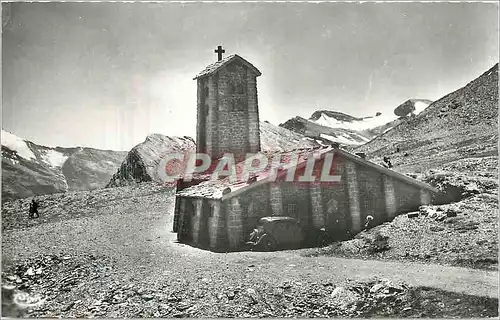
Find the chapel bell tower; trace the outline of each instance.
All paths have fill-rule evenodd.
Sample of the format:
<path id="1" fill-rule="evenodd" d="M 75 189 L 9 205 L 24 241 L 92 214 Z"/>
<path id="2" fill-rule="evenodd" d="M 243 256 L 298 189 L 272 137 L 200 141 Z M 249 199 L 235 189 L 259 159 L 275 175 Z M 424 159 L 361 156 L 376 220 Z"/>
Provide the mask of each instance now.
<path id="1" fill-rule="evenodd" d="M 222 53 L 226 52 L 219 46 L 215 51 L 218 55 L 218 61 L 208 66 L 193 79 L 197 81 L 197 134 L 196 139 L 197 153 L 205 153 L 211 156 L 212 160 L 220 158 L 224 153 L 232 153 L 236 160 L 242 160 L 247 153 L 256 153 L 260 151 L 259 115 L 258 110 L 257 85 L 256 78 L 261 75 L 260 71 L 243 58 L 235 54 L 223 58 Z"/>

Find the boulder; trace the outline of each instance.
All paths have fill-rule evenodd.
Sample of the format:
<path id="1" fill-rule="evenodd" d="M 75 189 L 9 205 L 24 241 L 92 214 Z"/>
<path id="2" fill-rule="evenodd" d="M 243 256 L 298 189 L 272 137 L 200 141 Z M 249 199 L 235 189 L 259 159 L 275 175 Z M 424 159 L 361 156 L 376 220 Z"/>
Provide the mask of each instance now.
<path id="1" fill-rule="evenodd" d="M 438 215 L 435 219 L 435 221 L 439 221 L 439 222 L 443 221 L 447 218 L 446 214 L 442 214 Z"/>
<path id="2" fill-rule="evenodd" d="M 360 296 L 354 292 L 343 287 L 336 287 L 332 292 L 330 296 L 331 298 L 331 302 L 338 307 L 342 309 L 346 308 L 347 307 L 352 304 L 354 304 L 360 300 Z"/>
<path id="3" fill-rule="evenodd" d="M 442 213 L 440 213 L 440 208 L 435 209 L 435 208 L 428 206 L 420 206 L 419 209 L 419 213 L 424 216 L 435 219 L 437 217 L 442 215 Z"/>
<path id="4" fill-rule="evenodd" d="M 456 209 L 452 208 L 448 208 L 446 211 L 446 216 L 449 217 L 455 217 L 457 216 L 457 212 Z"/>
<path id="5" fill-rule="evenodd" d="M 396 284 L 391 281 L 387 279 L 381 279 L 381 280 L 374 284 L 370 289 L 370 293 L 371 293 L 379 295 L 391 295 L 396 293 L 400 293 L 404 291 L 404 288 L 400 285 Z"/>
<path id="6" fill-rule="evenodd" d="M 253 304 L 257 304 L 260 299 L 259 300 L 259 296 L 256 290 L 252 288 L 250 288 L 246 290 L 246 294 L 250 299 L 250 303 Z"/>
<path id="7" fill-rule="evenodd" d="M 407 214 L 408 218 L 415 218 L 419 216 L 419 212 L 411 212 Z"/>
<path id="8" fill-rule="evenodd" d="M 411 100 L 407 100 L 407 101 L 400 105 L 394 110 L 394 114 L 400 117 L 405 117 L 414 111 L 415 111 L 415 107 Z"/>
<path id="9" fill-rule="evenodd" d="M 428 229 L 431 231 L 435 232 L 439 232 L 444 230 L 444 228 L 439 226 L 432 226 Z"/>

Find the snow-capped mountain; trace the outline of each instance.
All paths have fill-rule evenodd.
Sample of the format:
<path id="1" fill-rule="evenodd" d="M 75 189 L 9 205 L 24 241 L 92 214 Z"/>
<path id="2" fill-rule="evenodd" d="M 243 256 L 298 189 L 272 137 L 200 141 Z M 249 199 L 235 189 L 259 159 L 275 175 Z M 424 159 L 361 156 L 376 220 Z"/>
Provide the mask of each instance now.
<path id="1" fill-rule="evenodd" d="M 399 170 L 413 170 L 417 168 L 423 171 L 435 166 L 465 158 L 498 157 L 498 63 L 463 87 L 446 95 L 433 103 L 423 111 L 384 134 L 377 137 L 366 144 L 355 149 L 366 153 L 370 160 L 379 161 L 385 156 L 390 157 L 392 164 Z M 409 106 L 403 106 L 407 111 Z M 469 170 L 474 170 L 472 166 Z"/>
<path id="2" fill-rule="evenodd" d="M 418 114 L 430 105 L 433 101 L 421 99 L 410 99 L 405 102 L 396 108 L 393 114 L 383 114 L 378 112 L 373 116 L 358 118 L 339 112 L 327 110 L 321 110 L 314 112 L 309 119 L 298 117 L 293 118 L 280 125 L 285 128 L 305 135 L 311 138 L 327 143 L 335 142 L 343 145 L 354 146 L 362 145 L 373 139 L 373 138 L 390 130 L 401 122 Z"/>
<path id="3" fill-rule="evenodd" d="M 1 135 L 2 153 L 2 199 L 27 197 L 36 195 L 77 190 L 89 190 L 104 187 L 118 167 L 125 156 L 126 152 L 77 147 L 73 148 L 51 147 L 43 146 L 21 138 L 7 131 L 2 129 Z"/>

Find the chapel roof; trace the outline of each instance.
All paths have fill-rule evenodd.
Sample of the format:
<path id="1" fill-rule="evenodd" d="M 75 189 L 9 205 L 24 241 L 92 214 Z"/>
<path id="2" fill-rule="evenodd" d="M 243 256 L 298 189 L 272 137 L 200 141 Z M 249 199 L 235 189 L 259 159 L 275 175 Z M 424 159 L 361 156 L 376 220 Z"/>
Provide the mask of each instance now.
<path id="1" fill-rule="evenodd" d="M 233 54 L 226 57 L 221 60 L 216 62 L 209 65 L 196 76 L 196 77 L 192 79 L 195 80 L 199 78 L 205 77 L 215 73 L 223 67 L 233 61 L 238 60 L 240 61 L 256 73 L 257 77 L 261 75 L 261 72 L 254 66 L 249 62 L 240 56 L 236 54 Z"/>
<path id="2" fill-rule="evenodd" d="M 411 185 L 437 193 L 438 190 L 427 184 L 411 178 L 405 175 L 379 165 L 343 150 L 329 146 L 324 147 L 319 147 L 299 149 L 283 152 L 276 152 L 268 151 L 260 153 L 268 158 L 270 164 L 262 171 L 251 176 L 255 179 L 231 181 L 226 177 L 216 180 L 211 179 L 179 191 L 175 195 L 183 197 L 188 197 L 214 199 L 227 199 L 256 186 L 265 184 L 267 182 L 271 172 L 271 162 L 274 156 L 280 155 L 281 161 L 280 169 L 287 169 L 294 166 L 298 167 L 305 165 L 308 158 L 313 155 L 316 159 L 329 152 L 333 152 L 356 163 L 369 167 L 394 178 L 405 182 Z M 238 162 L 236 166 L 237 177 L 240 178 L 244 167 L 244 162 Z M 288 163 L 290 159 L 294 154 L 298 161 L 293 163 Z"/>
<path id="3" fill-rule="evenodd" d="M 230 188 L 231 192 L 248 186 L 259 181 L 265 180 L 269 175 L 273 157 L 280 155 L 282 168 L 289 166 L 288 162 L 293 154 L 297 160 L 296 164 L 298 165 L 304 162 L 308 155 L 312 154 L 313 152 L 324 153 L 331 149 L 331 147 L 316 147 L 314 148 L 310 148 L 296 149 L 292 151 L 264 151 L 259 153 L 263 155 L 268 159 L 268 166 L 262 171 L 256 174 L 252 175 L 255 180 L 251 182 L 247 180 L 239 180 L 231 182 L 228 176 L 220 179 L 201 182 L 201 183 L 182 190 L 177 193 L 178 196 L 193 197 L 203 197 L 215 199 L 219 199 L 222 198 L 224 189 Z M 245 164 L 243 160 L 235 165 L 235 170 L 238 178 L 240 178 Z"/>

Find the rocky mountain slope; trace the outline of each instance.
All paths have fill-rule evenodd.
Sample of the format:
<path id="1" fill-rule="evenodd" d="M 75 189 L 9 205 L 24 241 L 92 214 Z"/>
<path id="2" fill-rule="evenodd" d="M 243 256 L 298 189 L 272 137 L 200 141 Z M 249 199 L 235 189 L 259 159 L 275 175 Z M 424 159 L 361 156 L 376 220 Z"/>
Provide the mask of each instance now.
<path id="1" fill-rule="evenodd" d="M 371 160 L 378 161 L 384 156 L 388 156 L 397 170 L 422 171 L 463 158 L 478 158 L 498 155 L 498 63 L 496 65 L 465 86 L 445 96 L 432 104 L 417 116 L 410 118 L 364 145 L 355 150 L 366 153 Z"/>
<path id="2" fill-rule="evenodd" d="M 158 168 L 162 159 L 169 153 L 182 152 L 194 152 L 196 148 L 194 139 L 187 137 L 171 137 L 160 134 L 152 134 L 147 137 L 145 141 L 137 145 L 130 151 L 118 170 L 113 176 L 107 186 L 110 187 L 127 186 L 132 184 L 151 181 L 162 182 L 161 178 L 158 174 Z M 261 148 L 264 151 L 284 151 L 299 148 L 318 146 L 318 143 L 292 131 L 271 124 L 267 122 L 260 122 Z"/>
<path id="3" fill-rule="evenodd" d="M 385 115 L 379 112 L 374 115 L 360 118 L 355 117 L 339 112 L 327 110 L 323 110 L 315 111 L 308 120 L 298 116 L 291 119 L 280 125 L 280 126 L 322 142 L 327 143 L 336 142 L 345 145 L 352 146 L 356 146 L 364 144 L 379 135 L 389 130 L 400 123 L 418 114 L 433 102 L 432 101 L 423 99 L 409 99 L 394 110 L 394 114 Z"/>
<path id="4" fill-rule="evenodd" d="M 171 137 L 160 134 L 151 134 L 146 137 L 145 141 L 135 146 L 127 155 L 116 173 L 112 177 L 106 187 L 114 187 L 131 185 L 137 183 L 153 181 L 162 182 L 157 172 L 160 162 L 167 154 L 181 152 L 194 152 L 195 148 L 195 141 L 190 137 Z"/>
<path id="5" fill-rule="evenodd" d="M 104 187 L 118 167 L 125 156 L 126 152 L 77 147 L 73 148 L 50 147 L 39 145 L 21 138 L 7 131 L 2 130 L 2 199 L 30 197 L 36 195 L 69 191 L 88 190 Z"/>
<path id="6" fill-rule="evenodd" d="M 298 148 L 305 148 L 317 146 L 320 144 L 312 139 L 309 139 L 303 135 L 292 131 L 282 127 L 276 126 L 267 122 L 260 122 L 261 150 L 266 151 L 287 151 Z"/>

